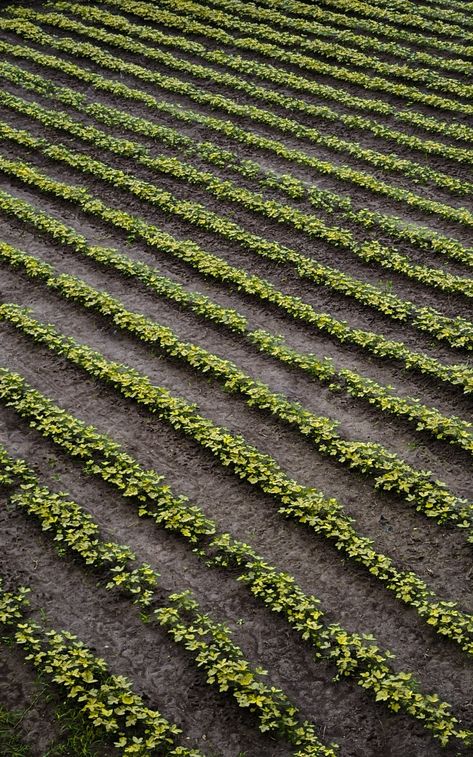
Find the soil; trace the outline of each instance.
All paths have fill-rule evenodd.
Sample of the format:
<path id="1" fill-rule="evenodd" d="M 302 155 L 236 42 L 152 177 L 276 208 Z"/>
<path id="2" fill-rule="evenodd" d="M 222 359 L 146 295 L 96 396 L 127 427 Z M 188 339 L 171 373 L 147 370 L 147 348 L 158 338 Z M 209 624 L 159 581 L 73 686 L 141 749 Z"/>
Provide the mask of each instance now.
<path id="1" fill-rule="evenodd" d="M 136 405 L 7 326 L 0 323 L 0 361 L 67 410 L 119 441 L 142 465 L 162 473 L 175 492 L 187 496 L 224 530 L 252 545 L 268 562 L 293 575 L 305 591 L 318 597 L 328 619 L 353 632 L 374 634 L 379 646 L 396 654 L 395 669 L 412 671 L 423 691 L 436 692 L 450 703 L 465 727 L 472 727 L 473 679 L 469 657 L 436 633 L 365 572 L 308 529 L 281 517 L 276 500 L 236 477 L 196 443 Z M 138 517 L 135 504 L 105 483 L 84 474 L 79 465 L 23 422 L 11 409 L 0 408 L 0 441 L 12 454 L 28 459 L 48 487 L 69 492 L 98 522 L 104 537 L 131 546 L 138 558 L 160 572 L 160 594 L 190 588 L 205 611 L 229 626 L 251 663 L 268 669 L 268 682 L 282 688 L 327 742 L 338 742 L 341 757 L 426 757 L 467 755 L 457 744 L 443 748 L 412 718 L 390 712 L 349 679 L 333 683 L 334 667 L 314 659 L 314 652 L 283 620 L 266 610 L 231 573 L 205 566 L 185 541 Z M 461 531 L 438 526 L 397 496 L 373 489 L 372 481 L 321 455 L 301 434 L 225 391 L 215 382 L 143 345 L 94 315 L 2 264 L 0 268 L 0 300 L 30 307 L 34 316 L 102 352 L 106 357 L 133 366 L 176 395 L 198 404 L 200 412 L 273 456 L 289 476 L 339 499 L 361 532 L 403 569 L 414 570 L 444 599 L 457 601 L 465 611 L 473 612 L 471 552 Z M 182 743 L 197 747 L 210 757 L 284 757 L 292 752 L 285 742 L 260 733 L 255 718 L 208 684 L 188 653 L 155 624 L 144 624 L 128 600 L 103 588 L 98 575 L 57 554 L 47 534 L 1 495 L 0 572 L 10 587 L 22 583 L 31 587 L 31 603 L 42 623 L 74 632 L 117 673 L 128 676 L 146 701 L 183 729 Z M 335 419 L 344 438 L 378 442 L 418 468 L 427 469 L 460 497 L 473 498 L 471 458 L 460 450 L 343 393 L 335 393 L 308 376 L 258 352 L 246 341 L 156 296 L 149 291 L 33 232 L 28 226 L 1 215 L 1 239 L 115 296 L 126 306 L 172 328 L 182 338 L 236 363 L 251 375 L 318 414 Z M 279 333 L 296 349 L 332 358 L 337 368 L 348 367 L 449 414 L 471 420 L 472 402 L 461 391 L 313 331 L 271 307 L 203 277 L 184 264 L 88 216 L 71 203 L 59 201 L 0 174 L 0 188 L 26 200 L 81 232 L 90 243 L 116 247 L 135 259 L 154 265 L 161 273 L 246 315 L 250 325 Z M 181 239 L 189 238 L 207 250 L 358 328 L 375 331 L 448 363 L 469 363 L 469 353 L 442 345 L 412 327 L 400 324 L 353 300 L 298 278 L 292 269 L 263 259 L 214 234 L 202 231 L 96 179 L 6 142 L 1 154 L 26 160 L 58 180 L 83 186 L 112 205 L 138 215 Z M 205 191 L 144 170 L 0 107 L 0 119 L 105 161 L 237 221 L 245 228 L 371 283 L 389 282 L 396 294 L 449 315 L 473 318 L 468 298 L 453 297 L 361 261 L 306 235 L 211 197 Z M 33 671 L 14 647 L 1 647 L 0 703 L 11 709 L 26 708 L 20 727 L 34 757 L 44 755 L 58 734 L 53 705 L 38 697 Z M 468 230 L 322 177 L 268 154 L 254 152 L 251 157 L 272 170 L 290 173 L 327 188 L 352 195 L 357 205 L 389 212 L 468 242 Z M 219 135 L 165 118 L 161 121 L 199 140 L 211 140 L 245 158 L 246 149 Z M 392 183 L 459 207 L 468 203 L 429 186 L 418 187 L 401 177 L 364 169 Z M 403 244 L 396 247 L 417 261 L 468 277 L 468 268 Z M 362 165 L 240 120 L 244 127 L 360 170 Z M 144 106 L 90 91 L 90 97 L 146 118 L 161 118 Z M 465 170 L 446 160 L 432 160 L 391 145 L 392 151 L 465 179 Z M 387 146 L 369 134 L 325 126 L 326 131 L 382 151 Z M 88 91 L 69 76 L 10 58 L 12 62 L 79 91 Z M 122 81 L 201 112 L 212 112 L 124 75 Z M 120 135 L 141 141 L 155 154 L 180 155 L 123 130 Z M 58 106 L 7 84 L 5 89 L 53 108 Z M 314 213 L 309 206 L 270 192 L 266 196 Z M 343 225 L 336 216 L 320 214 L 329 223 Z M 112 755 L 114 749 L 100 745 L 99 754 Z M 439 116 L 436 110 L 416 106 L 416 110 Z M 225 172 L 194 163 L 224 178 Z M 237 185 L 255 187 L 232 175 Z M 394 242 L 385 235 L 376 237 L 388 245 Z M 245 97 L 221 90 L 244 103 Z M 401 105 L 386 94 L 378 98 Z M 72 117 L 93 123 L 71 110 Z M 103 129 L 119 137 L 118 129 Z"/>

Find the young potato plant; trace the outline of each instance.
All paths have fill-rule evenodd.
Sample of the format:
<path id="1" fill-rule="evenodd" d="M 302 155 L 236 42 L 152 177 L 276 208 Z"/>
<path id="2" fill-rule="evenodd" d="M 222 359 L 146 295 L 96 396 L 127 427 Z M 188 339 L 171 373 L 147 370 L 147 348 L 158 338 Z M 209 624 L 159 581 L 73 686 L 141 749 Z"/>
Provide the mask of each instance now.
<path id="1" fill-rule="evenodd" d="M 67 87 L 58 87 L 52 81 L 5 62 L 0 64 L 0 75 L 20 86 L 58 101 L 81 112 L 90 115 L 99 122 L 111 125 L 151 137 L 164 145 L 176 148 L 190 156 L 198 155 L 201 160 L 256 181 L 262 190 L 269 188 L 279 191 L 293 199 L 306 199 L 316 208 L 341 216 L 365 230 L 379 228 L 390 236 L 420 248 L 447 256 L 473 267 L 473 252 L 454 239 L 440 235 L 432 229 L 405 224 L 399 218 L 363 208 L 357 211 L 353 207 L 352 199 L 307 183 L 289 174 L 281 175 L 262 168 L 260 164 L 250 159 L 239 159 L 236 154 L 211 142 L 197 142 L 179 131 L 100 103 L 88 101 L 87 97 Z M 212 130 L 223 131 L 226 135 L 250 144 L 259 139 L 258 135 L 247 132 L 228 121 L 224 121 L 155 100 L 155 108 L 171 114 L 176 120 L 191 124 L 201 124 Z M 465 153 L 473 163 L 470 151 L 447 147 L 442 144 L 442 148 Z M 434 152 L 434 142 L 424 142 L 429 153 Z M 131 98 L 136 91 L 125 87 Z M 453 152 L 448 158 L 461 159 Z M 272 140 L 265 139 L 266 150 Z"/>
<path id="2" fill-rule="evenodd" d="M 115 739 L 114 744 L 121 756 L 148 757 L 153 753 L 166 755 L 170 757 L 205 757 L 200 751 L 175 745 L 181 730 L 164 718 L 159 711 L 148 708 L 140 696 L 134 692 L 131 682 L 123 676 L 111 674 L 104 659 L 95 656 L 73 633 L 45 628 L 36 622 L 25 618 L 29 588 L 21 587 L 14 592 L 6 592 L 0 580 L 0 623 L 12 639 L 25 652 L 26 658 L 41 675 L 60 688 L 65 696 L 76 704 L 78 708 L 100 732 Z"/>
<path id="3" fill-rule="evenodd" d="M 140 18 L 150 21 L 159 21 L 164 25 L 211 37 L 213 28 L 194 19 L 200 18 L 214 22 L 218 19 L 218 26 L 215 32 L 215 37 L 221 44 L 228 44 L 230 33 L 223 29 L 238 29 L 244 33 L 244 38 L 253 35 L 252 41 L 257 42 L 261 50 L 267 49 L 266 56 L 278 59 L 279 50 L 274 45 L 280 45 L 304 49 L 310 53 L 313 49 L 310 42 L 304 34 L 295 34 L 286 30 L 307 31 L 317 38 L 327 38 L 333 42 L 333 36 L 337 37 L 338 42 L 342 41 L 344 46 L 334 43 L 335 54 L 342 51 L 347 55 L 360 55 L 360 51 L 348 45 L 353 44 L 357 48 L 388 53 L 415 63 L 421 63 L 434 68 L 444 68 L 448 71 L 467 74 L 471 72 L 471 63 L 467 61 L 450 59 L 420 51 L 418 56 L 409 48 L 393 42 L 381 41 L 376 38 L 353 33 L 345 29 L 334 28 L 327 23 L 328 12 L 315 8 L 312 22 L 297 18 L 272 10 L 233 0 L 213 0 L 207 6 L 194 2 L 177 2 L 169 0 L 161 5 L 159 9 L 147 2 L 132 1 L 128 6 L 126 0 L 107 0 L 106 5 L 121 10 L 127 10 Z M 258 23 L 245 22 L 242 17 L 248 16 Z M 286 27 L 285 30 L 274 29 L 274 23 Z M 60 3 L 51 3 L 49 7 L 56 9 L 60 7 Z M 326 42 L 319 50 L 328 52 Z M 323 24 L 315 20 L 320 12 Z M 380 59 L 369 56 L 368 60 L 374 62 Z M 302 59 L 298 65 L 302 68 L 306 67 Z M 315 44 L 320 45 L 323 40 L 315 39 Z M 221 8 L 232 12 L 231 14 L 222 12 Z M 178 19 L 182 19 L 181 26 L 177 27 Z M 360 56 L 359 61 L 361 66 L 364 59 Z M 406 73 L 409 79 L 409 68 Z M 171 11 L 165 10 L 167 6 Z"/>
<path id="4" fill-rule="evenodd" d="M 173 396 L 165 388 L 153 386 L 147 377 L 116 363 L 111 363 L 95 352 L 69 338 L 63 341 L 59 335 L 48 327 L 39 327 L 37 332 L 41 342 L 47 341 L 63 355 L 97 378 L 110 383 L 125 396 L 143 405 L 177 430 L 189 435 L 204 448 L 210 450 L 224 466 L 230 466 L 235 474 L 273 497 L 278 503 L 278 512 L 310 528 L 334 544 L 336 549 L 366 569 L 401 601 L 413 607 L 439 634 L 447 636 L 458 643 L 469 653 L 473 653 L 473 621 L 470 615 L 457 609 L 455 604 L 439 600 L 435 593 L 415 573 L 398 569 L 390 558 L 376 551 L 371 541 L 356 531 L 351 518 L 344 513 L 342 505 L 334 498 L 327 499 L 322 492 L 312 487 L 305 487 L 289 477 L 272 458 L 247 443 L 243 437 L 232 435 L 229 431 L 197 413 L 195 406 Z M 43 434 L 61 444 L 61 429 L 54 420 L 68 415 L 40 393 L 32 390 L 20 376 L 3 369 L 0 373 L 0 401 L 13 408 Z M 181 524 L 161 511 L 160 515 L 165 527 L 179 531 Z M 65 446 L 74 456 L 86 457 L 84 446 L 81 442 Z M 72 416 L 67 425 L 82 437 L 81 430 L 85 425 Z M 93 464 L 93 470 L 109 480 L 103 465 Z M 94 440 L 97 436 L 95 429 L 86 434 Z M 207 521 L 207 533 L 211 533 L 215 527 Z M 194 529 L 189 532 L 197 542 L 198 537 Z M 139 487 L 132 488 L 133 494 L 139 493 Z M 167 493 L 171 502 L 176 499 Z M 120 448 L 112 442 L 118 453 Z"/>
<path id="5" fill-rule="evenodd" d="M 43 147 L 42 140 L 32 136 L 29 132 L 12 129 L 9 125 L 0 122 L 0 134 L 8 139 L 43 152 L 50 157 L 98 177 L 120 188 L 125 188 L 140 197 L 157 205 L 167 212 L 175 213 L 193 224 L 209 229 L 234 241 L 262 256 L 278 262 L 291 263 L 298 275 L 318 284 L 323 284 L 378 310 L 396 320 L 411 322 L 413 326 L 426 331 L 436 339 L 449 341 L 453 346 L 466 346 L 473 343 L 473 323 L 462 318 L 448 318 L 432 308 L 422 307 L 384 291 L 380 288 L 360 281 L 337 270 L 323 265 L 278 244 L 249 233 L 233 222 L 207 210 L 197 203 L 177 200 L 172 194 L 99 162 L 79 153 L 74 153 L 60 146 Z M 88 195 L 83 188 L 67 187 L 64 193 L 60 185 L 24 163 L 10 161 L 0 157 L 0 171 L 19 178 L 35 184 L 43 191 L 52 191 L 67 199 L 81 200 L 88 212 L 98 213 L 108 221 L 113 216 L 114 224 L 131 231 L 131 225 L 141 230 L 136 234 L 157 243 L 154 234 L 143 236 L 143 229 L 150 229 L 149 225 L 121 211 L 99 212 L 103 205 L 99 199 L 85 204 Z M 327 231 L 327 241 L 336 241 L 338 232 Z M 460 278 L 458 284 L 469 281 Z"/>
<path id="6" fill-rule="evenodd" d="M 207 683 L 218 686 L 220 691 L 231 693 L 240 707 L 248 708 L 257 715 L 260 730 L 274 732 L 300 748 L 299 756 L 313 754 L 322 757 L 335 757 L 335 749 L 322 745 L 312 724 L 300 721 L 297 709 L 283 692 L 265 684 L 261 677 L 266 671 L 252 669 L 241 648 L 232 642 L 229 629 L 202 612 L 188 590 L 180 596 L 174 595 L 156 597 L 155 590 L 159 576 L 149 565 L 143 564 L 133 567 L 136 558 L 128 547 L 104 540 L 100 537 L 99 528 L 90 515 L 64 492 L 56 493 L 41 485 L 24 461 L 16 461 L 17 468 L 20 463 L 28 472 L 24 480 L 10 498 L 10 502 L 39 520 L 41 527 L 58 545 L 58 551 L 61 556 L 71 555 L 80 558 L 82 564 L 96 569 L 105 575 L 105 589 L 118 589 L 147 613 L 152 603 L 155 607 L 152 617 L 169 630 L 176 642 L 186 639 L 186 649 L 200 651 L 196 658 L 197 665 L 207 671 Z M 179 608 L 194 612 L 196 625 L 188 627 L 182 623 L 177 627 Z M 0 446 L 0 461 L 10 470 L 16 464 Z M 93 715 L 94 725 L 108 725 L 97 716 L 97 702 L 86 711 Z M 146 746 L 152 748 L 151 739 L 147 739 Z M 124 746 L 123 736 L 117 742 Z M 131 723 L 130 712 L 126 722 Z M 191 638 L 196 644 L 189 644 Z"/>
<path id="7" fill-rule="evenodd" d="M 225 111 L 230 115 L 245 117 L 296 137 L 318 142 L 320 138 L 319 132 L 290 119 L 281 117 L 269 111 L 250 105 L 243 105 L 221 95 L 216 96 L 188 82 L 164 75 L 118 58 L 89 43 L 76 42 L 70 39 L 54 37 L 45 33 L 31 22 L 18 19 L 0 19 L 0 30 L 13 31 L 31 41 L 46 45 L 50 48 L 91 58 L 95 62 L 113 71 L 122 71 L 154 84 L 175 94 L 188 96 L 192 101 Z M 346 166 L 339 167 L 328 161 L 319 161 L 315 158 L 312 162 L 317 166 L 322 174 L 335 176 L 345 182 L 350 182 L 399 202 L 404 202 L 425 212 L 435 214 L 460 224 L 473 225 L 473 216 L 464 208 L 458 208 L 425 198 L 411 191 L 393 186 L 373 176 Z M 183 59 L 178 59 L 169 54 L 160 53 L 139 43 L 132 43 L 127 36 L 122 35 L 124 47 L 145 56 L 150 49 L 153 57 L 165 57 L 166 66 L 173 63 L 179 70 L 183 69 L 187 73 L 190 65 Z M 207 67 L 193 65 L 192 73 L 226 83 L 236 78 L 217 72 L 209 76 Z M 81 26 L 84 34 L 89 34 L 93 28 L 73 21 L 63 16 L 57 16 L 60 27 L 72 28 L 78 32 Z M 291 98 L 290 109 L 297 102 L 304 112 L 310 112 L 311 104 Z M 438 178 L 447 188 L 458 187 L 456 180 L 450 177 Z M 276 92 L 265 96 L 278 104 L 286 99 Z M 429 168 L 420 167 L 416 182 L 429 174 Z M 457 104 L 468 113 L 473 113 L 473 105 Z M 442 98 L 426 95 L 429 101 Z M 12 45 L 6 47 L 2 42 L 0 49 L 11 49 Z M 97 33 L 101 39 L 104 33 L 100 28 Z M 20 9 L 28 14 L 31 9 Z M 269 91 L 264 88 L 260 88 L 264 94 Z M 334 145 L 338 144 L 335 137 Z"/>
<path id="8" fill-rule="evenodd" d="M 378 701 L 384 701 L 394 713 L 401 709 L 420 721 L 443 743 L 448 743 L 452 737 L 468 743 L 472 735 L 457 728 L 458 720 L 450 713 L 450 706 L 435 694 L 421 694 L 411 673 L 393 671 L 390 665 L 393 655 L 378 648 L 371 636 L 350 633 L 337 624 L 326 624 L 319 602 L 315 597 L 305 595 L 290 575 L 281 572 L 269 565 L 247 545 L 235 540 L 228 534 L 216 534 L 206 547 L 202 543 L 197 553 L 210 565 L 240 573 L 239 578 L 264 605 L 274 612 L 282 614 L 303 639 L 310 642 L 315 648 L 317 657 L 327 657 L 335 666 L 337 671 L 336 680 L 342 676 L 353 676 L 358 684 L 374 694 Z M 7 472 L 15 466 L 24 471 L 23 480 L 27 492 L 31 490 L 30 483 L 36 484 L 37 478 L 23 461 L 13 461 L 4 450 L 1 458 Z M 0 606 L 0 622 L 7 622 L 8 616 L 15 612 L 18 619 L 22 616 L 17 610 L 17 601 L 13 595 L 5 595 Z M 206 628 L 216 628 L 218 639 L 228 646 L 228 632 L 221 626 L 217 626 L 206 616 L 201 616 Z M 83 523 L 89 532 L 91 520 L 79 518 L 74 522 L 74 529 L 80 531 Z M 77 431 L 78 421 L 64 413 L 67 428 Z M 108 443 L 107 437 L 94 433 L 99 450 Z M 108 444 L 112 471 L 116 470 L 116 460 L 111 453 L 116 444 Z M 179 533 L 191 543 L 195 543 L 185 525 Z M 174 607 L 171 612 L 157 618 L 167 621 L 176 614 Z M 82 424 L 83 428 L 89 431 L 82 436 L 90 446 L 91 430 Z M 189 507 L 189 520 L 199 521 L 196 512 Z M 85 442 L 75 452 L 84 457 Z M 110 480 L 107 472 L 94 471 L 106 480 Z M 141 517 L 148 514 L 140 504 L 138 513 Z M 91 473 L 91 467 L 86 461 L 85 470 Z M 44 509 L 36 510 L 41 518 Z M 297 729 L 296 737 L 302 733 Z"/>
<path id="9" fill-rule="evenodd" d="M 335 59 L 339 63 L 347 63 L 372 70 L 389 77 L 402 78 L 426 85 L 427 88 L 455 94 L 464 97 L 473 92 L 473 88 L 458 81 L 433 71 L 385 62 L 356 50 L 333 42 L 327 42 L 317 39 L 305 40 L 307 48 L 323 57 Z M 53 11 L 68 11 L 95 22 L 148 41 L 177 46 L 180 49 L 189 49 L 192 44 L 192 52 L 211 62 L 228 59 L 227 67 L 236 67 L 241 63 L 241 59 L 230 56 L 219 50 L 211 52 L 200 43 L 191 42 L 185 37 L 175 37 L 171 40 L 165 35 L 148 26 L 140 26 L 135 23 L 131 23 L 125 18 L 102 9 L 92 8 L 90 16 L 85 14 L 83 6 L 70 2 L 54 2 L 47 7 Z M 280 48 L 255 39 L 253 35 L 260 35 L 267 39 L 268 35 L 263 32 L 260 26 L 240 19 L 234 15 L 230 16 L 214 8 L 203 8 L 199 4 L 190 3 L 187 7 L 184 2 L 184 10 L 197 11 L 223 26 L 229 26 L 245 35 L 245 49 L 249 48 L 264 55 L 270 51 L 270 57 L 288 62 L 317 73 L 325 73 L 329 70 L 337 77 L 338 69 L 329 67 L 322 61 Z M 162 23 L 163 15 L 157 8 L 152 15 L 153 6 L 144 4 L 134 6 L 135 15 L 144 15 L 147 19 Z M 218 28 L 216 34 L 217 40 L 228 45 L 233 38 Z M 197 33 L 212 39 L 212 31 L 214 27 L 200 27 Z M 107 5 L 117 6 L 124 11 L 127 7 L 123 0 L 113 1 Z M 265 67 L 255 62 L 252 68 L 255 75 L 260 71 L 265 72 Z M 288 83 L 296 82 L 292 85 L 296 89 L 298 79 L 303 81 L 301 77 L 292 77 L 288 71 Z M 187 25 L 179 27 L 178 22 L 179 17 L 175 17 L 174 28 L 189 31 Z M 274 41 L 274 32 L 268 29 L 270 40 Z M 273 68 L 275 74 L 279 69 Z M 164 20 L 170 17 L 164 15 Z"/>
<path id="10" fill-rule="evenodd" d="M 456 417 L 448 417 L 412 398 L 396 397 L 389 388 L 348 369 L 336 370 L 331 361 L 300 353 L 287 346 L 282 338 L 262 330 L 251 330 L 245 317 L 232 309 L 224 308 L 198 292 L 191 292 L 169 278 L 158 275 L 156 269 L 126 256 L 113 249 L 87 245 L 87 240 L 73 229 L 38 210 L 24 201 L 0 191 L 0 210 L 33 225 L 34 228 L 95 261 L 149 287 L 151 291 L 192 311 L 200 317 L 227 329 L 232 333 L 244 336 L 252 346 L 289 366 L 299 368 L 337 392 L 343 388 L 352 396 L 365 399 L 382 411 L 406 418 L 414 423 L 417 430 L 426 430 L 439 439 L 445 439 L 473 453 L 472 425 Z M 0 259 L 16 267 L 20 267 L 33 278 L 40 278 L 51 286 L 54 270 L 47 266 L 43 269 L 37 265 L 32 257 L 10 247 L 0 245 Z"/>
<path id="11" fill-rule="evenodd" d="M 164 58 L 162 53 L 154 48 L 150 48 L 123 35 L 123 40 L 119 35 L 115 35 L 118 39 L 113 43 L 111 39 L 113 35 L 100 28 L 84 25 L 60 14 L 48 13 L 41 13 L 33 9 L 14 6 L 9 6 L 7 10 L 16 19 L 25 19 L 39 23 L 45 23 L 59 28 L 76 32 L 97 41 L 106 41 L 119 47 L 153 59 L 165 60 L 168 66 L 189 72 L 196 76 L 204 76 L 209 69 L 191 63 L 179 65 L 170 55 Z M 319 62 L 318 71 L 373 90 L 387 92 L 412 102 L 418 102 L 438 109 L 468 114 L 473 113 L 473 106 L 468 104 L 439 95 L 430 93 L 402 83 L 394 82 L 379 76 L 373 77 L 362 72 Z M 230 83 L 231 77 L 211 68 L 208 77 L 221 83 Z M 447 88 L 447 80 L 443 77 L 437 77 L 437 81 Z M 453 90 L 457 89 L 455 80 L 452 85 Z M 291 108 L 295 107 L 291 101 Z M 431 75 L 431 80 L 436 78 Z"/>
<path id="12" fill-rule="evenodd" d="M 221 50 L 210 50 L 201 44 L 183 37 L 168 36 L 149 27 L 132 24 L 122 16 L 118 16 L 97 8 L 90 8 L 86 15 L 84 7 L 74 3 L 62 2 L 54 5 L 55 9 L 86 17 L 88 22 L 94 21 L 125 33 L 165 46 L 169 46 L 188 52 L 207 61 L 247 74 L 277 83 L 282 83 L 281 69 L 227 54 Z M 261 43 L 253 38 L 235 38 L 226 32 L 175 16 L 144 4 L 135 4 L 148 10 L 144 13 L 161 23 L 196 33 L 209 35 L 215 40 L 215 35 L 227 44 L 232 43 L 275 58 L 317 71 L 326 66 L 319 61 L 289 50 Z M 390 170 L 397 170 L 419 180 L 425 179 L 429 176 L 432 181 L 452 190 L 462 192 L 462 183 L 455 181 L 454 177 L 444 177 L 441 173 L 406 159 L 402 160 L 393 154 L 387 154 L 367 149 L 356 143 L 332 137 L 328 139 L 319 132 L 318 140 L 329 148 L 346 152 L 375 165 L 382 165 Z M 290 109 L 309 113 L 331 121 L 339 121 L 350 129 L 366 128 L 376 136 L 405 144 L 410 147 L 417 147 L 423 144 L 420 139 L 389 128 L 369 119 L 338 113 L 325 106 L 318 106 L 292 98 L 280 96 L 278 101 L 273 92 L 270 100 Z M 284 70 L 285 83 L 295 89 L 315 94 L 320 88 L 324 94 L 324 86 Z M 467 162 L 471 161 L 468 151 L 437 143 L 432 152 Z M 241 89 L 258 98 L 269 99 L 267 90 L 250 86 L 244 81 L 226 76 L 226 82 L 237 89 Z M 440 78 L 446 91 L 464 94 L 469 88 L 456 80 Z M 325 49 L 334 52 L 336 45 L 325 43 Z M 414 73 L 414 69 L 397 68 L 405 74 Z M 427 72 L 427 76 L 433 81 L 436 76 L 433 72 Z M 311 133 L 314 141 L 318 138 L 314 128 Z M 308 44 L 313 48 L 318 44 L 312 39 Z M 353 60 L 353 54 L 340 47 Z M 419 77 L 420 71 L 416 69 L 415 74 Z M 120 39 L 118 35 L 114 35 L 115 40 Z M 238 23 L 233 16 L 233 24 Z"/>
<path id="13" fill-rule="evenodd" d="M 320 453 L 333 457 L 339 462 L 373 477 L 376 487 L 394 492 L 414 505 L 416 509 L 435 519 L 440 523 L 450 523 L 466 529 L 472 524 L 472 510 L 467 501 L 456 498 L 442 482 L 432 480 L 430 473 L 412 468 L 408 463 L 378 444 L 345 439 L 336 432 L 336 423 L 330 418 L 315 415 L 297 402 L 291 401 L 281 394 L 272 392 L 266 384 L 252 378 L 233 363 L 223 359 L 192 343 L 182 342 L 171 329 L 125 308 L 121 302 L 77 279 L 64 274 L 57 276 L 49 267 L 45 284 L 66 298 L 98 313 L 117 326 L 170 357 L 179 359 L 197 372 L 213 378 L 221 383 L 225 391 L 240 394 L 248 405 L 270 413 L 285 423 L 295 427 L 312 442 Z M 0 305 L 0 318 L 7 320 L 24 333 L 54 349 L 61 351 L 74 342 L 28 316 L 26 312 L 13 305 Z M 0 243 L 0 260 L 10 254 L 10 259 L 16 266 L 20 263 L 26 272 L 28 263 L 32 264 L 35 279 L 39 277 L 34 259 L 25 259 Z M 140 376 L 127 367 L 130 375 Z M 144 401 L 140 393 L 137 399 Z"/>
<path id="14" fill-rule="evenodd" d="M 232 266 L 222 259 L 205 252 L 196 244 L 189 240 L 179 242 L 159 229 L 130 214 L 112 209 L 83 188 L 58 182 L 24 163 L 0 158 L 0 170 L 31 186 L 70 202 L 75 202 L 86 212 L 98 217 L 135 237 L 140 238 L 152 247 L 156 247 L 187 263 L 204 275 L 235 286 L 239 290 L 278 307 L 293 318 L 306 322 L 342 342 L 347 341 L 378 356 L 402 361 L 407 369 L 414 369 L 455 385 L 461 385 L 466 393 L 473 390 L 473 371 L 465 364 L 442 364 L 436 359 L 421 353 L 414 353 L 402 343 L 389 340 L 378 334 L 353 328 L 325 313 L 318 313 L 309 305 L 296 297 L 285 295 L 268 282 Z M 455 338 L 451 333 L 450 339 Z"/>

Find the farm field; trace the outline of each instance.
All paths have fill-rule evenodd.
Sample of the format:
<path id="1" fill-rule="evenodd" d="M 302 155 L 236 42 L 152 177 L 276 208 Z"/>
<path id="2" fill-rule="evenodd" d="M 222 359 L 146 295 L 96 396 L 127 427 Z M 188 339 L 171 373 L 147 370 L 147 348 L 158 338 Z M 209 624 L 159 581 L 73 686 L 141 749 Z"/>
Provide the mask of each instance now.
<path id="1" fill-rule="evenodd" d="M 114 757 L 118 755 L 202 757 L 464 757 L 473 754 L 473 418 L 473 118 L 473 4 L 459 0 L 158 0 L 0 2 L 0 757 Z"/>

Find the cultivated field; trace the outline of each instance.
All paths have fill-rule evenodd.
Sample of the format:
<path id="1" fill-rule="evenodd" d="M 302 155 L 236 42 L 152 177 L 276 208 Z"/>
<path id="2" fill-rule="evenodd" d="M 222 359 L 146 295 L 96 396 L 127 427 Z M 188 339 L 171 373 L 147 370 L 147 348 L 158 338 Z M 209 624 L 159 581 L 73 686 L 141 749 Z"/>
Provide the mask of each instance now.
<path id="1" fill-rule="evenodd" d="M 0 3 L 0 625 L 0 756 L 180 755 L 190 757 L 465 757 L 473 754 L 472 466 L 473 318 L 473 4 L 462 0 L 157 0 Z"/>

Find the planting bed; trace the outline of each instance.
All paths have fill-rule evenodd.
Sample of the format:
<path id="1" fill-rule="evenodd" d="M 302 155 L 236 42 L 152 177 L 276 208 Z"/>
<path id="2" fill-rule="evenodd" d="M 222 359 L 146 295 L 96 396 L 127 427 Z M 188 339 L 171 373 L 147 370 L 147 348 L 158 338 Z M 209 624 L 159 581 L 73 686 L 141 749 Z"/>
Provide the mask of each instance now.
<path id="1" fill-rule="evenodd" d="M 468 2 L 351 1 L 241 0 L 99 0 L 91 2 L 0 2 L 0 755 L 177 755 L 217 757 L 429 757 L 473 754 L 472 454 L 473 239 L 473 16 Z"/>

